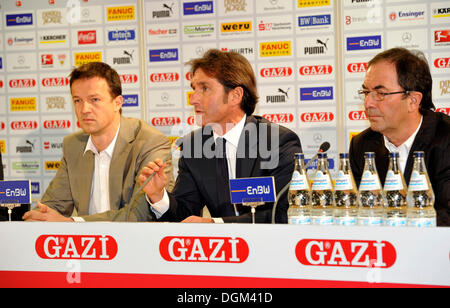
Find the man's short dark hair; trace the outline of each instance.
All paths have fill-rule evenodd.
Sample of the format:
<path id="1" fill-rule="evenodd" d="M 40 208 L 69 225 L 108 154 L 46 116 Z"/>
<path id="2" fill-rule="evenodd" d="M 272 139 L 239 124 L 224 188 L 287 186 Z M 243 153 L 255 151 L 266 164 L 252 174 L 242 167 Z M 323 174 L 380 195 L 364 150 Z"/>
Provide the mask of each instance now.
<path id="1" fill-rule="evenodd" d="M 423 53 L 419 51 L 413 51 L 403 48 L 393 48 L 377 54 L 373 59 L 369 61 L 368 66 L 369 67 L 381 61 L 386 61 L 395 65 L 397 73 L 398 83 L 405 91 L 416 91 L 422 93 L 422 100 L 420 104 L 420 112 L 423 114 L 425 110 L 436 110 L 432 100 L 432 89 L 433 83 L 428 63 Z"/>
<path id="2" fill-rule="evenodd" d="M 224 52 L 217 49 L 210 49 L 205 53 L 203 57 L 189 61 L 187 64 L 191 66 L 191 74 L 194 74 L 196 70 L 200 68 L 210 77 L 216 78 L 224 87 L 226 93 L 237 87 L 242 87 L 244 93 L 241 104 L 241 109 L 248 115 L 252 115 L 254 111 L 259 98 L 257 93 L 256 78 L 252 66 L 245 57 L 238 53 L 234 52 Z"/>
<path id="3" fill-rule="evenodd" d="M 88 79 L 92 78 L 97 77 L 105 79 L 110 89 L 110 93 L 113 99 L 117 97 L 117 96 L 122 95 L 122 91 L 121 82 L 120 78 L 117 72 L 107 64 L 102 62 L 90 62 L 76 68 L 71 72 L 70 77 L 70 88 L 76 80 L 84 79 Z"/>

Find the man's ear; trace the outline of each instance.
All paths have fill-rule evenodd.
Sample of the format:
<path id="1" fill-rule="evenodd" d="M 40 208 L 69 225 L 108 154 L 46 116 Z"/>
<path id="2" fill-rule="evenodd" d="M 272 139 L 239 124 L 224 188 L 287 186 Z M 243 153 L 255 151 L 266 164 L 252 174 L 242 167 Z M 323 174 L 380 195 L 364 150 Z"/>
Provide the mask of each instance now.
<path id="1" fill-rule="evenodd" d="M 123 101 L 123 97 L 122 95 L 118 95 L 115 99 L 114 97 L 114 103 L 116 106 L 118 111 L 119 110 L 122 108 Z"/>
<path id="2" fill-rule="evenodd" d="M 423 96 L 421 92 L 418 92 L 414 91 L 409 94 L 409 102 L 408 107 L 410 112 L 414 112 L 419 110 L 420 108 L 420 104 L 422 100 Z"/>
<path id="3" fill-rule="evenodd" d="M 234 104 L 240 104 L 243 98 L 244 92 L 243 88 L 238 86 L 239 87 L 237 87 L 230 91 L 229 96 L 230 102 Z"/>

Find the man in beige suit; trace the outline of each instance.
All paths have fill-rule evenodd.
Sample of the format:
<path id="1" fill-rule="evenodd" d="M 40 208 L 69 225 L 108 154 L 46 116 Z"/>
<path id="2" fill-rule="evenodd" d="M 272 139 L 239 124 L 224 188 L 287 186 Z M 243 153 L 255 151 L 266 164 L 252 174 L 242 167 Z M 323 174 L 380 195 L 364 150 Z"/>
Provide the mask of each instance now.
<path id="1" fill-rule="evenodd" d="M 63 138 L 63 155 L 60 168 L 44 194 L 36 209 L 26 213 L 23 218 L 28 221 L 124 221 L 128 215 L 128 207 L 133 206 L 129 216 L 129 221 L 152 221 L 154 217 L 145 198 L 145 193 L 140 193 L 133 205 L 128 204 L 139 187 L 136 178 L 144 166 L 158 157 L 164 157 L 170 153 L 170 143 L 167 137 L 141 120 L 122 117 L 121 110 L 123 99 L 120 78 L 116 71 L 104 63 L 97 62 L 84 65 L 72 71 L 70 78 L 71 93 L 77 118 L 82 130 Z M 173 186 L 172 168 L 168 169 L 167 175 L 169 179 L 167 187 L 170 191 Z M 75 208 L 79 217 L 69 217 Z"/>

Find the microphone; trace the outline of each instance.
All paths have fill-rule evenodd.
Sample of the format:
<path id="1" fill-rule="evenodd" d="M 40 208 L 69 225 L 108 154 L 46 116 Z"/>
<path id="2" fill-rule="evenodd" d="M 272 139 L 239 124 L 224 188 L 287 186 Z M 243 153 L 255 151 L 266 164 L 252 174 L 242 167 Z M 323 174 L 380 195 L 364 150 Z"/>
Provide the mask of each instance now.
<path id="1" fill-rule="evenodd" d="M 291 179 L 280 191 L 277 195 L 276 198 L 272 211 L 272 224 L 275 224 L 275 214 L 278 201 L 282 194 L 290 187 L 291 181 Z M 325 141 L 320 146 L 318 151 L 310 160 L 305 166 L 305 170 L 307 170 L 307 167 L 317 158 L 319 153 L 322 153 L 328 151 L 330 147 L 330 143 Z"/>
<path id="2" fill-rule="evenodd" d="M 325 141 L 320 146 L 318 151 L 310 160 L 305 166 L 305 171 L 311 165 L 313 161 L 317 159 L 318 155 L 318 154 L 323 153 L 329 150 L 330 146 L 330 143 Z"/>
<path id="3" fill-rule="evenodd" d="M 130 221 L 129 220 L 129 215 L 131 211 L 134 207 L 137 197 L 142 191 L 144 188 L 146 186 L 156 173 L 155 171 L 154 173 L 152 173 L 133 195 L 127 211 L 126 218 L 126 222 Z M 172 149 L 163 159 L 163 163 L 167 162 L 172 156 L 175 151 L 180 147 L 181 147 L 184 141 L 184 137 L 180 137 L 182 138 L 177 139 L 172 147 Z"/>

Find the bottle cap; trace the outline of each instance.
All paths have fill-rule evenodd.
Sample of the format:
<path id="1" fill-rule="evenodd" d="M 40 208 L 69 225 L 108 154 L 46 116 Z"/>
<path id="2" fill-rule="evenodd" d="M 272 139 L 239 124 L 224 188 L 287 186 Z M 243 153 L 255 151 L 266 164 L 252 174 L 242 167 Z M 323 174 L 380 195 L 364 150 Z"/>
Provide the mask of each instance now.
<path id="1" fill-rule="evenodd" d="M 327 153 L 318 153 L 318 158 L 327 158 Z"/>
<path id="2" fill-rule="evenodd" d="M 365 154 L 365 158 L 375 158 L 375 153 L 373 152 L 366 152 Z"/>
<path id="3" fill-rule="evenodd" d="M 390 155 L 389 156 L 393 158 L 399 158 L 399 153 L 397 152 L 392 152 L 388 154 Z"/>
<path id="4" fill-rule="evenodd" d="M 295 158 L 298 159 L 304 159 L 304 154 L 302 153 L 295 153 Z"/>
<path id="5" fill-rule="evenodd" d="M 414 151 L 414 157 L 424 157 L 424 151 Z"/>
<path id="6" fill-rule="evenodd" d="M 349 155 L 348 153 L 340 153 L 339 156 L 342 160 L 342 158 L 346 159 L 350 156 Z"/>

